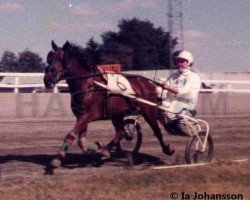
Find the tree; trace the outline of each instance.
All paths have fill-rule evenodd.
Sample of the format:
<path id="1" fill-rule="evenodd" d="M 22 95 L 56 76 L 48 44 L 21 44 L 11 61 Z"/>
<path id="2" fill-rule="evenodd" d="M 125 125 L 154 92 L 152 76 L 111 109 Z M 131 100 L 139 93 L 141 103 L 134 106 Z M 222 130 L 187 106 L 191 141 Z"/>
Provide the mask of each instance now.
<path id="1" fill-rule="evenodd" d="M 0 66 L 0 71 L 9 72 L 42 72 L 45 66 L 45 65 L 42 60 L 42 59 L 39 55 L 28 50 L 22 51 L 24 52 L 19 53 L 19 57 L 16 57 L 16 56 L 13 52 L 9 51 L 5 51 L 1 59 Z"/>
<path id="2" fill-rule="evenodd" d="M 0 70 L 4 72 L 12 72 L 16 71 L 16 69 L 18 66 L 17 58 L 13 52 L 9 51 L 4 51 L 3 55 L 2 56 L 0 66 L 1 64 L 1 68 Z"/>
<path id="3" fill-rule="evenodd" d="M 18 61 L 19 69 L 18 71 L 23 72 L 42 72 L 45 65 L 42 61 L 42 58 L 36 53 L 32 52 L 28 50 L 22 51 L 24 52 L 19 53 L 19 57 Z"/>
<path id="4" fill-rule="evenodd" d="M 114 62 L 118 62 L 122 64 L 123 70 L 132 69 L 132 68 L 138 70 L 161 68 L 170 68 L 170 42 L 172 42 L 172 46 L 176 45 L 176 40 L 170 41 L 169 33 L 163 31 L 162 27 L 156 28 L 151 22 L 147 21 L 143 21 L 136 18 L 131 19 L 133 20 L 122 20 L 118 25 L 119 29 L 118 33 L 111 32 L 107 32 L 102 35 L 103 44 L 101 48 L 101 58 L 102 62 L 106 62 L 111 60 Z"/>
<path id="5" fill-rule="evenodd" d="M 93 36 L 87 43 L 87 45 L 85 49 L 90 61 L 92 66 L 96 66 L 101 63 L 101 59 L 100 44 L 98 44 L 98 43 L 94 41 Z"/>
<path id="6" fill-rule="evenodd" d="M 101 48 L 101 60 L 103 64 L 116 64 L 118 63 L 122 65 L 123 70 L 128 70 L 132 69 L 133 63 L 133 49 L 129 47 L 125 44 L 120 41 L 118 35 L 115 33 L 111 32 L 107 32 L 102 35 L 103 44 Z"/>
<path id="7" fill-rule="evenodd" d="M 155 48 L 159 42 L 159 40 L 155 38 L 156 35 L 153 26 L 153 24 L 147 21 L 141 21 L 136 18 L 135 18 L 131 20 L 122 20 L 118 26 L 120 30 L 119 33 L 122 43 L 126 44 L 133 49 L 134 55 L 134 59 L 133 59 L 135 67 L 138 69 L 146 69 L 153 66 L 154 65 L 159 65 L 157 54 L 157 49 Z"/>

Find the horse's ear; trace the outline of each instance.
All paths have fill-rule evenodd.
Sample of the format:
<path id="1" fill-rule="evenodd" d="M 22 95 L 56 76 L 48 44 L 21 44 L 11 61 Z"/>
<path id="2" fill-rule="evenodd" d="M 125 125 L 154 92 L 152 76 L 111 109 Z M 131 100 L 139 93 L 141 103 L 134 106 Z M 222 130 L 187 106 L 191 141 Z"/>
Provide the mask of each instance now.
<path id="1" fill-rule="evenodd" d="M 58 47 L 52 39 L 51 46 L 52 44 L 52 48 L 55 52 L 58 48 Z"/>
<path id="2" fill-rule="evenodd" d="M 63 46 L 62 48 L 64 52 L 65 51 L 69 50 L 71 46 L 69 42 L 67 40 L 66 42 Z"/>

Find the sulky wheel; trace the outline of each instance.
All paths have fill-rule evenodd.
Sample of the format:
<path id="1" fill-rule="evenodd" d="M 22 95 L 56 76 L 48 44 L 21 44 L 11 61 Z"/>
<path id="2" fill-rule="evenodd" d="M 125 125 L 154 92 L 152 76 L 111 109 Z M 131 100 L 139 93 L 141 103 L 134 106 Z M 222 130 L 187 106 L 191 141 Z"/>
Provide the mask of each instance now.
<path id="1" fill-rule="evenodd" d="M 116 147 L 117 151 L 128 151 L 133 153 L 137 153 L 139 150 L 141 146 L 142 142 L 142 134 L 140 125 L 138 124 L 136 120 L 132 119 L 126 119 L 124 122 L 124 130 L 125 130 L 123 138 L 117 143 Z"/>
<path id="2" fill-rule="evenodd" d="M 191 137 L 186 146 L 185 155 L 186 162 L 187 164 L 200 163 L 206 163 L 211 161 L 213 155 L 214 147 L 213 140 L 210 134 L 209 133 L 207 140 L 207 142 L 204 153 L 203 151 L 202 153 L 202 146 L 197 136 L 195 136 Z M 204 141 L 206 133 L 205 132 L 201 132 L 198 134 L 202 142 Z"/>

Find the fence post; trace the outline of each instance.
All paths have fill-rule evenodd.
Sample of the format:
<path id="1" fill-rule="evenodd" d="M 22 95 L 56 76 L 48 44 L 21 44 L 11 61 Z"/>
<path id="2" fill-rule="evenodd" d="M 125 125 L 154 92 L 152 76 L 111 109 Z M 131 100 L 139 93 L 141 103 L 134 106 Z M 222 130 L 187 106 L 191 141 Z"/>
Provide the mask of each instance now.
<path id="1" fill-rule="evenodd" d="M 57 86 L 54 86 L 53 91 L 53 93 L 58 93 L 59 91 Z"/>
<path id="2" fill-rule="evenodd" d="M 17 76 L 15 76 L 15 84 L 14 93 L 19 93 L 19 87 L 18 89 L 19 81 L 19 77 Z"/>
<path id="3" fill-rule="evenodd" d="M 227 87 L 228 91 L 229 92 L 230 92 L 232 88 L 232 87 L 231 83 L 228 83 L 228 89 Z"/>

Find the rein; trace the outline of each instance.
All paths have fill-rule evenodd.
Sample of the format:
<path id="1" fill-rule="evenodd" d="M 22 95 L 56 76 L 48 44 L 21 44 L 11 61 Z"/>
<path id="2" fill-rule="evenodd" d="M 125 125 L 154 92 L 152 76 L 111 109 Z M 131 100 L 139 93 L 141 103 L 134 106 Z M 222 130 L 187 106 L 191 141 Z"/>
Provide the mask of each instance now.
<path id="1" fill-rule="evenodd" d="M 129 76 L 137 78 L 143 78 L 159 86 L 163 87 L 165 85 L 161 83 L 156 81 L 140 75 L 130 75 L 129 73 Z M 121 74 L 122 74 L 122 73 L 121 72 Z M 123 74 L 124 74 L 124 73 L 123 72 Z M 125 75 L 126 75 L 126 74 L 125 73 Z"/>
<path id="2" fill-rule="evenodd" d="M 109 74 L 106 72 L 100 72 L 98 73 L 86 75 L 77 76 L 73 77 L 68 77 L 61 79 L 63 80 L 67 80 L 65 81 L 69 80 L 84 79 L 90 78 L 93 77 L 100 76 L 104 74 Z M 130 77 L 137 78 L 143 78 L 159 86 L 163 87 L 165 85 L 156 81 L 145 77 L 140 75 L 133 75 L 129 74 Z M 124 75 L 129 75 L 124 73 L 119 73 L 119 74 Z"/>
<path id="3" fill-rule="evenodd" d="M 72 77 L 68 77 L 61 79 L 63 80 L 67 80 L 65 81 L 69 80 L 84 79 L 91 78 L 92 77 L 99 76 L 104 74 L 108 74 L 107 73 L 103 73 L 99 72 L 101 73 L 90 74 L 88 75 L 84 75 Z"/>

